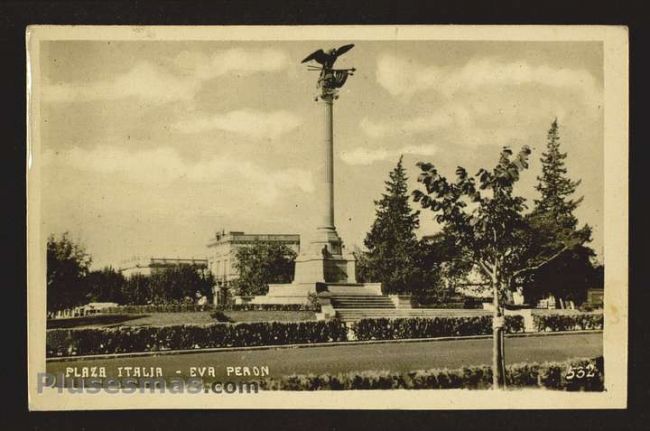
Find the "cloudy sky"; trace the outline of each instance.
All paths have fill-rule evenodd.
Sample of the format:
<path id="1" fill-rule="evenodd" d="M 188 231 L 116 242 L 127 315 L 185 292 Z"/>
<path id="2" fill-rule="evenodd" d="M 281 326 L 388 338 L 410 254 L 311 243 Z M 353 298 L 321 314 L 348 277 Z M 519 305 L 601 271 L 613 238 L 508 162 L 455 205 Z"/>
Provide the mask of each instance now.
<path id="1" fill-rule="evenodd" d="M 48 41 L 40 44 L 42 168 L 43 174 L 42 215 L 46 233 L 69 231 L 93 255 L 95 266 L 114 265 L 132 256 L 206 257 L 206 244 L 218 229 L 264 233 L 309 233 L 318 222 L 312 208 L 318 185 L 319 147 L 322 113 L 314 100 L 316 75 L 299 62 L 314 49 L 338 46 L 341 42 L 256 42 Z M 412 188 L 416 187 L 416 161 L 431 161 L 451 176 L 458 164 L 473 171 L 494 165 L 502 145 L 533 147 L 532 168 L 525 173 L 517 191 L 531 200 L 537 196 L 534 186 L 549 124 L 557 117 L 570 176 L 583 181 L 577 193 L 585 198 L 577 213 L 581 222 L 594 226 L 594 247 L 602 257 L 603 199 L 603 81 L 602 44 L 595 42 L 572 42 L 352 41 L 357 46 L 339 60 L 338 66 L 356 67 L 358 71 L 347 83 L 335 105 L 335 189 L 337 229 L 349 248 L 361 244 L 374 216 L 374 200 L 380 196 L 388 173 L 403 153 Z M 438 230 L 429 212 L 421 213 L 421 235 Z"/>

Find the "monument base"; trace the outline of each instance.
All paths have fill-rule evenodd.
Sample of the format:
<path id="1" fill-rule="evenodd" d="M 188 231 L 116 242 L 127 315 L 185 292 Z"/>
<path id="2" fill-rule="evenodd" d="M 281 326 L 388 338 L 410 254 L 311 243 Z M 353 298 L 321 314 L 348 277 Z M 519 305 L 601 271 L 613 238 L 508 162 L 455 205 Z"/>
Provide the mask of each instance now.
<path id="1" fill-rule="evenodd" d="M 256 304 L 310 304 L 310 294 L 316 294 L 327 292 L 332 295 L 368 295 L 372 296 L 381 295 L 381 283 L 356 283 L 356 259 L 352 253 L 344 253 L 343 244 L 334 227 L 330 226 L 317 228 L 315 237 L 301 251 L 295 262 L 294 281 L 289 284 L 271 284 L 266 295 L 254 297 L 250 302 Z"/>
<path id="2" fill-rule="evenodd" d="M 269 285 L 269 292 L 265 295 L 256 296 L 249 302 L 252 304 L 310 304 L 310 294 L 317 294 L 323 292 L 328 292 L 332 295 L 345 295 L 378 296 L 382 295 L 381 287 L 381 283 L 293 283 L 289 284 L 273 284 Z"/>

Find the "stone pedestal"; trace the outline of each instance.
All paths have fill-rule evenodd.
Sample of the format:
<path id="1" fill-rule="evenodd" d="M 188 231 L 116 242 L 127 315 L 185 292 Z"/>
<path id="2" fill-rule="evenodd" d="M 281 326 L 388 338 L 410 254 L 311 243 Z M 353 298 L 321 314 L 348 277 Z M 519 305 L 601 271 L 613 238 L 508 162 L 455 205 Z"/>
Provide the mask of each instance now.
<path id="1" fill-rule="evenodd" d="M 290 284 L 282 285 L 270 285 L 268 294 L 263 297 L 256 297 L 253 302 L 264 303 L 304 303 L 308 301 L 309 294 L 328 291 L 334 294 L 381 294 L 381 287 L 377 284 L 370 285 L 358 284 L 356 280 L 356 261 L 353 255 L 344 251 L 342 240 L 337 233 L 334 222 L 334 160 L 333 137 L 333 103 L 337 96 L 337 89 L 343 85 L 346 79 L 340 80 L 336 76 L 346 78 L 348 73 L 340 76 L 341 71 L 336 73 L 329 69 L 324 69 L 319 80 L 319 85 L 322 91 L 317 99 L 323 116 L 320 138 L 321 144 L 314 155 L 322 158 L 319 175 L 320 179 L 317 196 L 314 202 L 314 213 L 318 218 L 316 231 L 312 240 L 308 242 L 302 239 L 300 253 L 296 260 L 294 281 Z"/>

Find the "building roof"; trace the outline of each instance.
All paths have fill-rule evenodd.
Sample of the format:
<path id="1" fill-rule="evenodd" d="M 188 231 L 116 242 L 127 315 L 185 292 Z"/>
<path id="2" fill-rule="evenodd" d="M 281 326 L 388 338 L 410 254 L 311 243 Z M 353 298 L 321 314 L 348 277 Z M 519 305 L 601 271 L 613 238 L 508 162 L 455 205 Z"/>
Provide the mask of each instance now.
<path id="1" fill-rule="evenodd" d="M 300 243 L 300 234 L 249 234 L 239 231 L 230 231 L 228 232 L 222 231 L 216 233 L 214 238 L 208 243 L 208 247 L 216 246 L 217 244 L 232 243 L 244 244 L 258 242 L 275 242 Z"/>
<path id="2" fill-rule="evenodd" d="M 124 261 L 120 265 L 119 270 L 122 271 L 130 269 L 139 268 L 166 267 L 172 266 L 187 265 L 207 268 L 209 260 L 201 258 L 200 259 L 194 258 L 176 258 L 154 257 L 149 257 L 145 258 L 141 257 L 135 257 Z"/>

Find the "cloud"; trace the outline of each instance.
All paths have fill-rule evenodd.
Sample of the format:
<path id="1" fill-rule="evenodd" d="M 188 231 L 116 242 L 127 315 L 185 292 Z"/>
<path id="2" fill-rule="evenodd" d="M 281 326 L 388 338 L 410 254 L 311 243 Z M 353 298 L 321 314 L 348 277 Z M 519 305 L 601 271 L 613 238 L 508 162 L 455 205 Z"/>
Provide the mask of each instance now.
<path id="1" fill-rule="evenodd" d="M 402 120 L 384 121 L 374 121 L 365 116 L 361 121 L 360 126 L 361 130 L 368 136 L 372 138 L 381 138 L 387 136 L 393 136 L 401 134 L 409 134 L 407 135 L 427 133 L 450 127 L 461 127 L 465 128 L 471 126 L 473 119 L 472 107 L 467 108 L 459 104 L 447 105 L 444 110 L 438 110 L 434 112 L 425 114 Z"/>
<path id="2" fill-rule="evenodd" d="M 179 54 L 174 60 L 174 64 L 180 69 L 194 74 L 200 79 L 206 80 L 230 73 L 245 75 L 261 72 L 277 72 L 286 69 L 290 63 L 288 54 L 284 51 L 277 49 L 251 49 L 234 48 L 230 49 L 217 51 L 210 55 L 204 53 L 185 51 Z"/>
<path id="3" fill-rule="evenodd" d="M 407 117 L 386 119 L 365 117 L 359 123 L 360 129 L 365 135 L 376 140 L 387 138 L 425 138 L 433 141 L 438 145 L 464 145 L 468 147 L 514 145 L 529 140 L 531 131 L 544 130 L 555 117 L 561 122 L 570 121 L 577 124 L 597 121 L 602 112 L 602 87 L 590 73 L 581 69 L 557 68 L 545 65 L 532 65 L 524 61 L 503 62 L 492 58 L 474 59 L 460 67 L 453 67 L 421 64 L 389 54 L 383 54 L 377 60 L 377 81 L 386 91 L 405 102 L 409 102 L 411 115 Z"/>
<path id="4" fill-rule="evenodd" d="M 283 111 L 266 112 L 251 110 L 239 110 L 221 114 L 189 119 L 177 122 L 171 127 L 176 131 L 184 133 L 197 133 L 214 130 L 219 130 L 226 131 L 254 138 L 274 138 L 290 132 L 297 128 L 302 122 L 301 118 L 291 112 Z"/>
<path id="5" fill-rule="evenodd" d="M 172 101 L 191 100 L 199 89 L 202 82 L 211 79 L 228 74 L 248 75 L 263 72 L 278 72 L 286 69 L 289 64 L 288 54 L 282 50 L 272 49 L 250 50 L 236 48 L 216 52 L 210 55 L 186 51 L 178 55 L 172 62 L 173 67 L 167 68 L 145 61 L 137 62 L 129 71 L 115 75 L 112 79 L 82 83 L 48 83 L 44 81 L 42 93 L 45 102 L 78 102 L 104 100 L 115 100 L 132 97 L 147 101 L 168 102 Z"/>
<path id="6" fill-rule="evenodd" d="M 375 148 L 370 149 L 361 147 L 355 148 L 354 150 L 343 152 L 340 157 L 346 163 L 350 165 L 370 165 L 376 162 L 399 158 L 402 155 L 412 155 L 431 156 L 436 155 L 437 149 L 434 145 L 409 145 L 397 149 Z"/>
<path id="7" fill-rule="evenodd" d="M 495 59 L 487 58 L 468 61 L 462 68 L 420 64 L 408 59 L 389 54 L 383 54 L 378 57 L 376 75 L 377 83 L 394 96 L 409 97 L 423 91 L 435 90 L 449 99 L 459 93 L 478 91 L 486 87 L 496 88 L 519 87 L 529 84 L 581 93 L 585 102 L 592 106 L 602 98 L 602 91 L 595 78 L 588 71 L 580 69 L 556 68 L 545 65 L 532 65 L 525 61 L 501 62 Z"/>
<path id="8" fill-rule="evenodd" d="M 105 100 L 115 100 L 124 98 L 133 97 L 143 100 L 151 100 L 165 102 L 179 100 L 188 100 L 192 98 L 195 91 L 196 83 L 181 79 L 147 62 L 139 62 L 126 73 L 120 74 L 109 80 L 72 84 L 64 83 L 44 85 L 42 94 L 45 102 L 75 102 Z"/>
<path id="9" fill-rule="evenodd" d="M 363 118 L 360 122 L 360 130 L 367 136 L 376 140 L 395 138 L 416 140 L 421 139 L 433 140 L 438 144 L 443 143 L 473 147 L 484 145 L 500 146 L 509 145 L 528 140 L 532 131 L 545 130 L 554 118 L 558 118 L 561 124 L 569 120 L 580 123 L 590 117 L 593 122 L 593 117 L 575 108 L 575 103 L 570 96 L 557 97 L 539 97 L 533 105 L 529 101 L 533 97 L 527 94 L 514 96 L 504 100 L 498 92 L 465 95 L 461 100 L 448 101 L 439 106 L 432 112 L 417 114 L 407 118 L 386 120 Z"/>
<path id="10" fill-rule="evenodd" d="M 283 193 L 294 191 L 309 193 L 315 191 L 311 172 L 300 169 L 273 170 L 247 160 L 241 160 L 227 156 L 218 156 L 208 159 L 203 159 L 193 163 L 182 159 L 172 148 L 161 148 L 134 152 L 111 146 L 99 146 L 92 149 L 86 149 L 75 147 L 68 151 L 56 153 L 50 150 L 45 151 L 43 157 L 45 166 L 53 166 L 57 172 L 68 172 L 70 168 L 96 175 L 110 176 L 111 181 L 123 181 L 140 184 L 159 185 L 171 184 L 177 182 L 187 183 L 189 187 L 196 185 L 214 184 L 230 196 L 250 196 L 257 201 L 269 205 L 276 201 Z"/>

